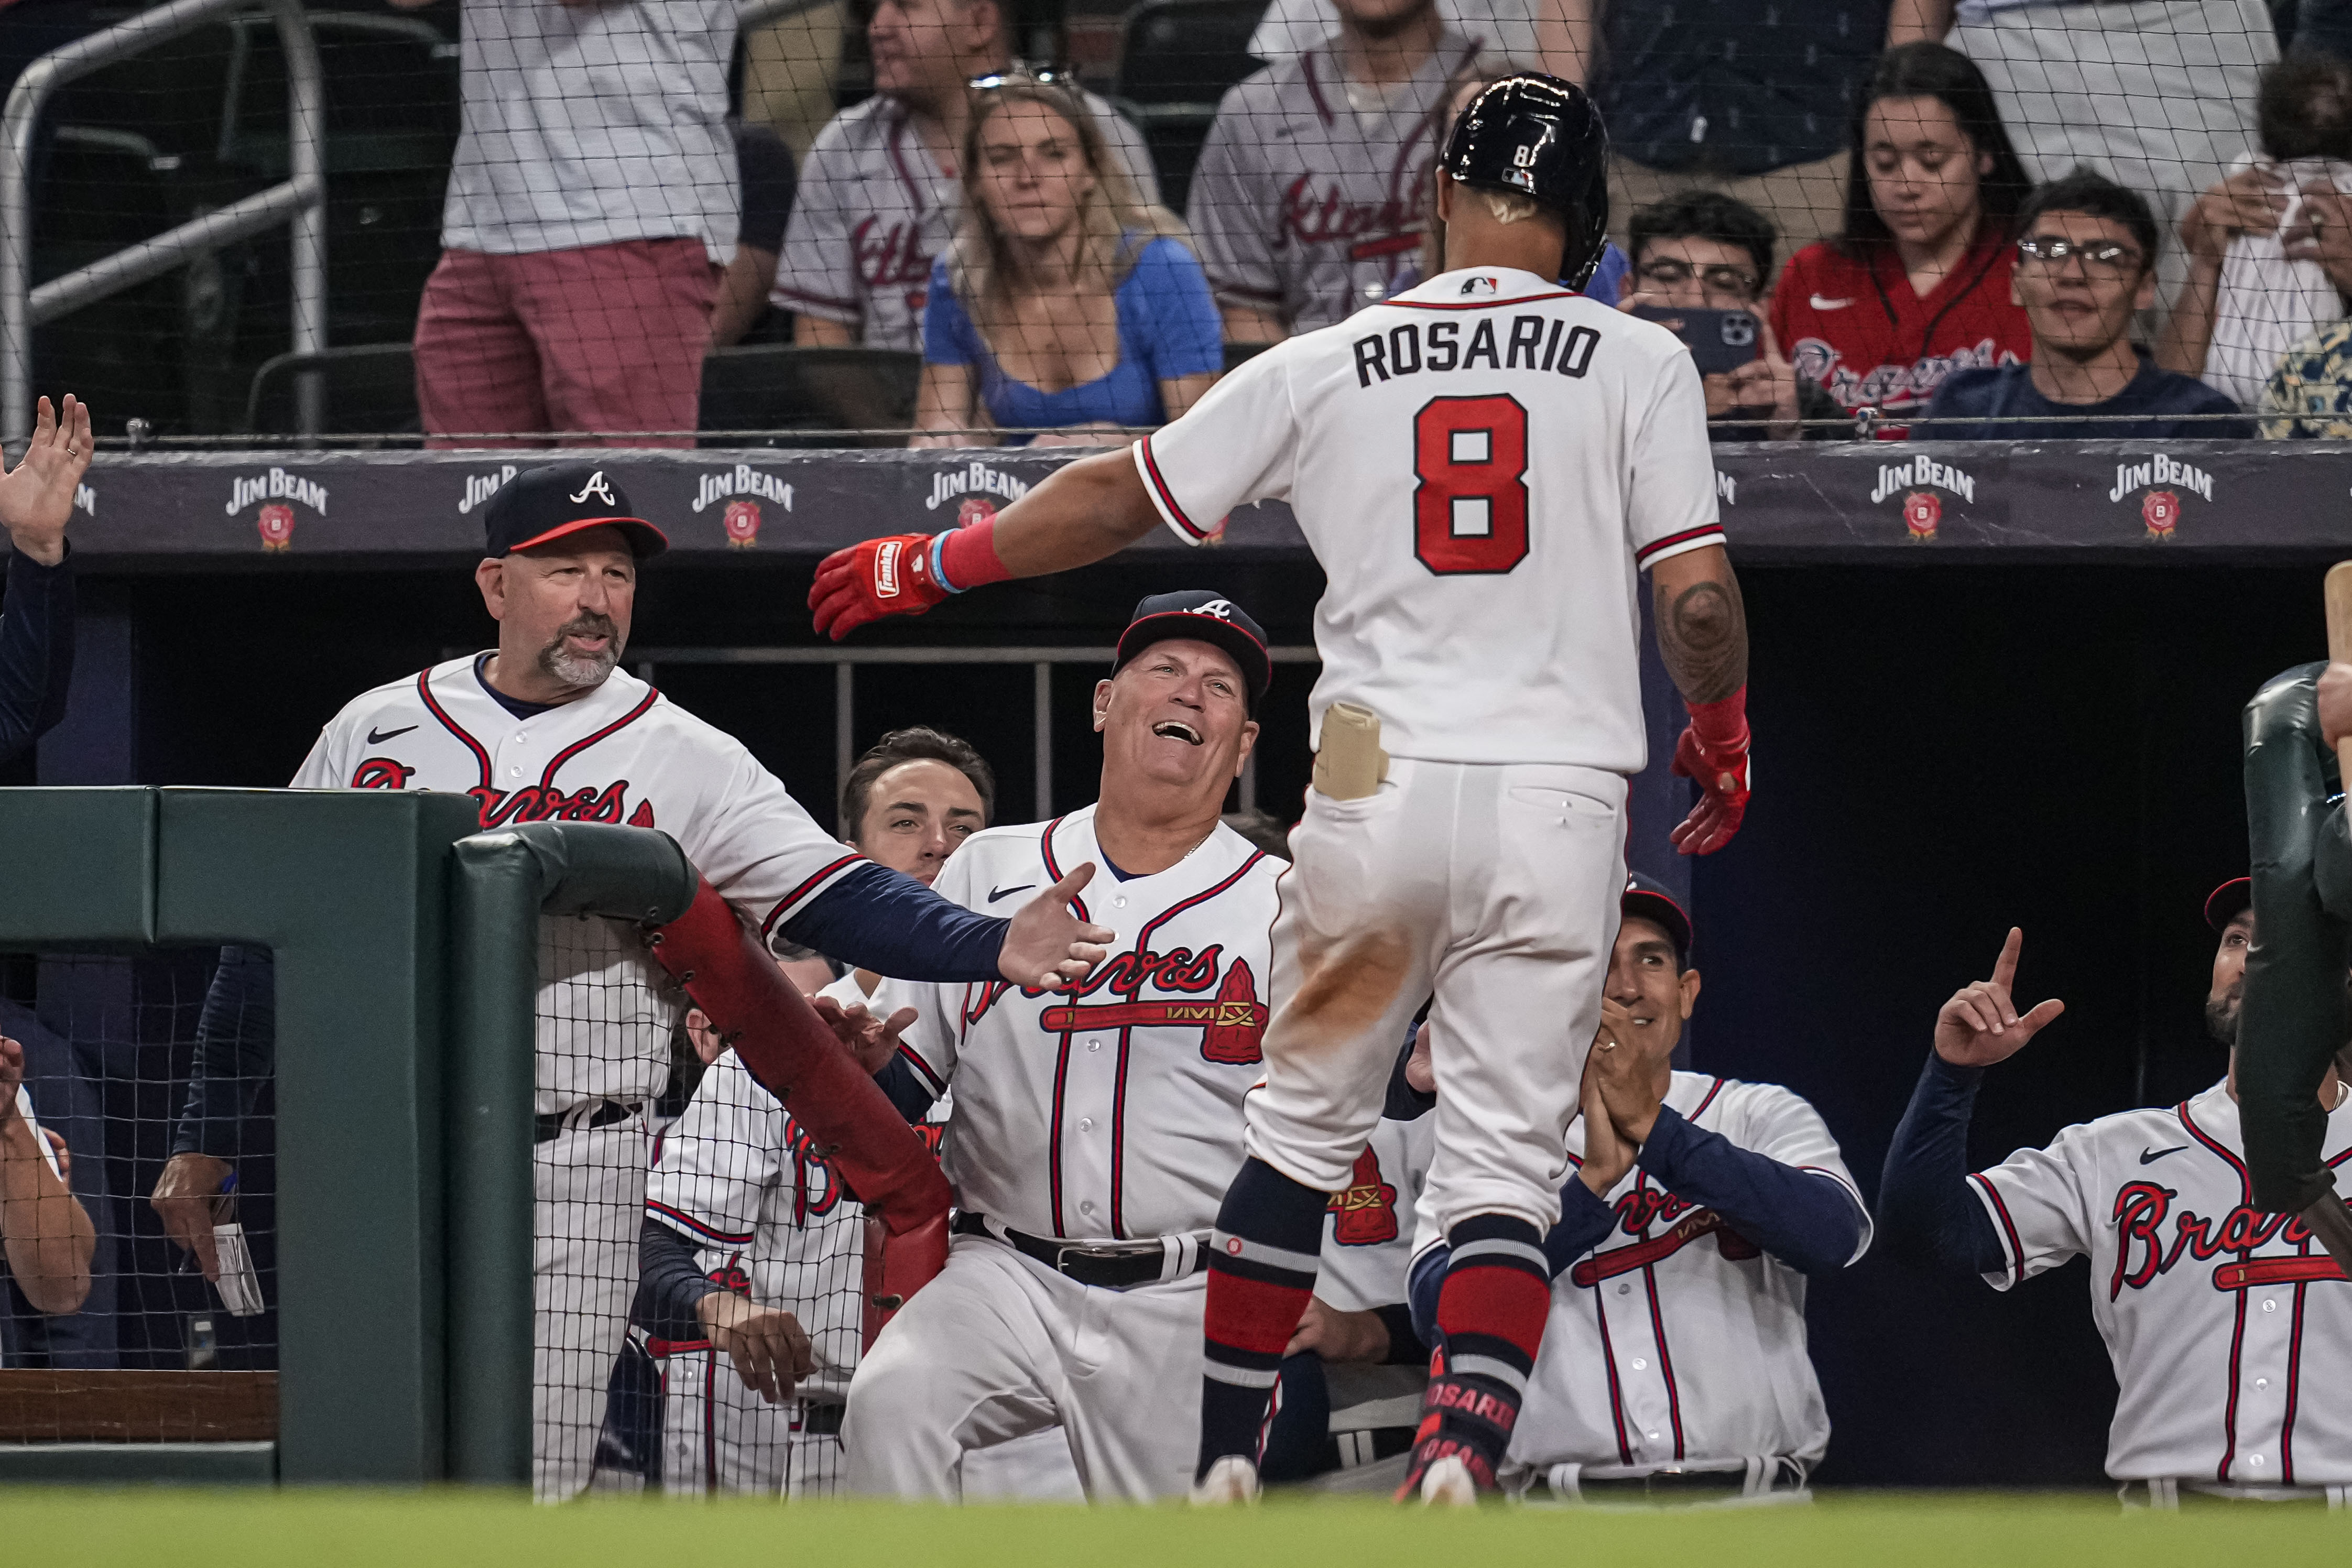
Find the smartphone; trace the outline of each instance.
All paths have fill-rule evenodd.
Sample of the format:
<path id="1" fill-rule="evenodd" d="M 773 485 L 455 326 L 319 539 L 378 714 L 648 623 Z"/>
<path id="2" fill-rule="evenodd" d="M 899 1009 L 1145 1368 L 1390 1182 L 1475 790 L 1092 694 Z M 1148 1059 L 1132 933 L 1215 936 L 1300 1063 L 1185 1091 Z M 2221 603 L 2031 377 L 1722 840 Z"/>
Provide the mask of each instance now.
<path id="1" fill-rule="evenodd" d="M 1632 315 L 1664 325 L 1690 348 L 1696 368 L 1702 375 L 1722 374 L 1762 357 L 1761 331 L 1757 316 L 1746 310 L 1681 309 L 1645 305 L 1634 307 Z"/>

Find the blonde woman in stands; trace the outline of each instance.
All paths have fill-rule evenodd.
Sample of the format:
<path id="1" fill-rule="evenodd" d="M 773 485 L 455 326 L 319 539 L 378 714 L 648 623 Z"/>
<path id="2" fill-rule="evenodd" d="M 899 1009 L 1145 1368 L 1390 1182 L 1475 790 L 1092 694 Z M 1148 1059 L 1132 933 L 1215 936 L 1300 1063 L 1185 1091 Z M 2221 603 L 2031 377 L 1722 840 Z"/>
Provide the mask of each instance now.
<path id="1" fill-rule="evenodd" d="M 939 447 L 1019 441 L 996 432 L 1045 431 L 1034 444 L 1096 445 L 1116 441 L 1116 430 L 1164 424 L 1191 408 L 1223 370 L 1222 324 L 1207 282 L 1174 215 L 1140 201 L 1083 102 L 1051 79 L 1013 75 L 977 87 L 963 153 L 964 215 L 950 247 L 934 265 L 925 310 L 923 372 L 914 446 Z"/>

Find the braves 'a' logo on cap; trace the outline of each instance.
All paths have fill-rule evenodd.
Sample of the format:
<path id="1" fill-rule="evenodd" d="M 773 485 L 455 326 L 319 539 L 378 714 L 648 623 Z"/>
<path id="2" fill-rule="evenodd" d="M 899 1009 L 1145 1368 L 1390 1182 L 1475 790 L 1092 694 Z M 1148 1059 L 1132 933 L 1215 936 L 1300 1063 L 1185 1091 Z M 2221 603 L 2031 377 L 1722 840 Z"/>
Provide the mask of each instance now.
<path id="1" fill-rule="evenodd" d="M 568 499 L 574 503 L 580 503 L 593 494 L 608 506 L 617 508 L 619 503 L 607 484 L 603 470 L 595 470 L 579 492 L 571 495 Z"/>
<path id="2" fill-rule="evenodd" d="M 1182 613 L 1209 616 L 1229 622 L 1236 608 L 1227 600 L 1219 597 L 1199 605 L 1186 608 Z"/>

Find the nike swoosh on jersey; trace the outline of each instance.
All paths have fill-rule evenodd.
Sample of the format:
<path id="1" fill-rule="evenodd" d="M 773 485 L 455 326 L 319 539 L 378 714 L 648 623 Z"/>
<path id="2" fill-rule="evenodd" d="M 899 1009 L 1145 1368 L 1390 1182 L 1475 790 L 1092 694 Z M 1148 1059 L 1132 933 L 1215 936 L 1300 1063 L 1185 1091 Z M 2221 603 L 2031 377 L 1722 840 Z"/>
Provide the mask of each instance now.
<path id="1" fill-rule="evenodd" d="M 417 728 L 416 724 L 380 731 L 371 729 L 367 737 L 367 743 L 371 745 L 381 744 Z"/>
<path id="2" fill-rule="evenodd" d="M 1810 296 L 1810 304 L 1811 309 L 1821 311 L 1837 310 L 1849 307 L 1854 302 L 1853 298 L 1836 299 L 1827 299 L 1817 293 Z"/>
<path id="3" fill-rule="evenodd" d="M 1036 888 L 1037 884 L 1024 884 L 1010 888 L 992 889 L 987 896 L 986 901 L 992 904 L 1013 893 Z"/>
<path id="4" fill-rule="evenodd" d="M 2144 1150 L 2139 1158 L 2139 1163 L 2144 1166 L 2174 1152 L 2178 1152 L 2188 1149 L 2190 1145 L 2179 1145 L 2159 1150 Z"/>

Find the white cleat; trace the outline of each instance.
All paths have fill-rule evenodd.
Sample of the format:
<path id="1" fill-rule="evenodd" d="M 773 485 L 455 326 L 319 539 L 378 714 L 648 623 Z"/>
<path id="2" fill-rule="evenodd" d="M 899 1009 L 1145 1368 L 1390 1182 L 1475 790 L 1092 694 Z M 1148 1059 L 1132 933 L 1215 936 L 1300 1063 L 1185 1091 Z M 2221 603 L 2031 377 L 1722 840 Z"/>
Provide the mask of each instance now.
<path id="1" fill-rule="evenodd" d="M 1260 1484 L 1255 1465 L 1245 1457 L 1228 1455 L 1215 1460 L 1205 1476 L 1195 1484 L 1190 1495 L 1190 1503 L 1196 1507 L 1220 1507 L 1255 1504 L 1259 1500 Z"/>
<path id="2" fill-rule="evenodd" d="M 1420 1500 L 1426 1506 L 1463 1507 L 1475 1505 L 1478 1500 L 1475 1480 L 1463 1459 L 1449 1454 L 1433 1461 L 1424 1472 L 1421 1481 Z"/>

